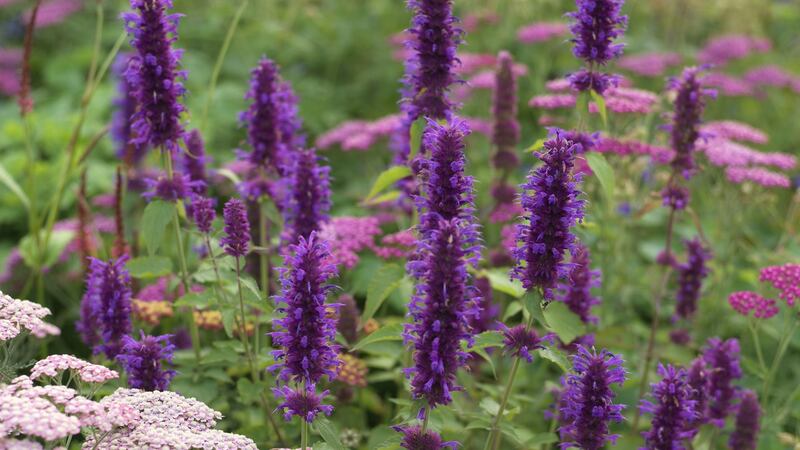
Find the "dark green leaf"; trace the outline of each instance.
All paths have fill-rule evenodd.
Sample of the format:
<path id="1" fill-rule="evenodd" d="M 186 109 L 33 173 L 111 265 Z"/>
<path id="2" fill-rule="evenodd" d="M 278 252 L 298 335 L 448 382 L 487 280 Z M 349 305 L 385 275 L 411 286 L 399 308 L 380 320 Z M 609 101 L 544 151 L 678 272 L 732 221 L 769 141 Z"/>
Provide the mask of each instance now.
<path id="1" fill-rule="evenodd" d="M 146 256 L 134 258 L 127 262 L 126 266 L 131 276 L 135 278 L 146 279 L 164 276 L 172 273 L 172 263 L 169 258 L 162 256 Z"/>
<path id="2" fill-rule="evenodd" d="M 560 302 L 552 302 L 543 308 L 543 314 L 549 329 L 556 333 L 563 342 L 568 343 L 572 341 L 577 337 L 585 334 L 585 328 L 579 317 L 570 311 L 564 303 Z"/>
<path id="3" fill-rule="evenodd" d="M 180 297 L 174 303 L 174 307 L 189 307 L 203 309 L 216 304 L 218 302 L 213 298 L 213 294 L 210 289 L 199 292 L 191 292 Z"/>
<path id="4" fill-rule="evenodd" d="M 320 434 L 327 444 L 331 446 L 335 450 L 347 450 L 340 441 L 339 436 L 339 431 L 337 426 L 326 418 L 319 415 L 313 423 L 315 429 Z"/>
<path id="5" fill-rule="evenodd" d="M 405 276 L 405 272 L 399 264 L 387 264 L 380 267 L 373 276 L 368 286 L 367 293 L 367 298 L 361 320 L 364 323 L 373 317 L 383 303 L 388 297 L 400 284 Z"/>
<path id="6" fill-rule="evenodd" d="M 403 325 L 398 323 L 383 326 L 376 331 L 364 337 L 352 347 L 351 351 L 356 351 L 375 343 L 389 341 L 398 341 L 402 340 Z"/>
<path id="7" fill-rule="evenodd" d="M 8 172 L 2 164 L 0 164 L 0 183 L 4 184 L 5 186 L 15 194 L 26 209 L 30 209 L 30 203 L 28 197 L 22 189 L 14 179 L 12 175 Z"/>
<path id="8" fill-rule="evenodd" d="M 501 332 L 495 331 L 486 331 L 477 335 L 474 339 L 474 345 L 468 349 L 472 351 L 479 349 L 483 349 L 502 346 L 504 338 Z"/>
<path id="9" fill-rule="evenodd" d="M 522 297 L 526 292 L 521 283 L 517 280 L 511 280 L 506 269 L 490 269 L 482 272 L 482 275 L 488 278 L 493 289 L 507 294 L 517 298 Z"/>
<path id="10" fill-rule="evenodd" d="M 614 198 L 615 186 L 615 179 L 613 170 L 602 154 L 594 152 L 590 152 L 585 154 L 587 162 L 600 183 L 603 189 L 607 201 L 611 202 Z"/>
<path id="11" fill-rule="evenodd" d="M 427 125 L 427 121 L 424 117 L 420 117 L 416 120 L 415 120 L 410 129 L 410 137 L 409 141 L 410 147 L 410 153 L 408 159 L 411 162 L 418 153 L 421 146 L 422 136 Z"/>
<path id="12" fill-rule="evenodd" d="M 368 201 L 372 199 L 387 188 L 396 182 L 411 175 L 412 174 L 410 168 L 406 166 L 392 166 L 381 173 L 377 178 L 367 196 L 366 199 Z"/>
<path id="13" fill-rule="evenodd" d="M 559 366 L 565 373 L 570 370 L 570 366 L 569 362 L 567 358 L 561 351 L 551 348 L 538 349 L 539 356 L 552 362 Z"/>
<path id="14" fill-rule="evenodd" d="M 141 225 L 141 235 L 144 241 L 149 254 L 154 254 L 161 245 L 167 225 L 174 219 L 175 205 L 171 203 L 159 200 L 155 200 L 147 205 L 142 216 Z"/>
<path id="15" fill-rule="evenodd" d="M 590 93 L 591 97 L 594 101 L 603 122 L 604 128 L 608 128 L 607 112 L 605 100 L 603 97 L 594 90 L 591 90 Z"/>
<path id="16" fill-rule="evenodd" d="M 49 267 L 56 263 L 64 251 L 66 247 L 75 237 L 75 232 L 70 230 L 56 230 L 51 233 L 46 249 L 44 251 L 44 255 L 40 258 L 36 242 L 33 236 L 29 235 L 25 236 L 20 242 L 19 249 L 24 262 L 30 267 L 35 268 L 40 260 L 42 261 L 42 267 Z M 44 232 L 40 232 L 40 244 L 44 239 Z"/>

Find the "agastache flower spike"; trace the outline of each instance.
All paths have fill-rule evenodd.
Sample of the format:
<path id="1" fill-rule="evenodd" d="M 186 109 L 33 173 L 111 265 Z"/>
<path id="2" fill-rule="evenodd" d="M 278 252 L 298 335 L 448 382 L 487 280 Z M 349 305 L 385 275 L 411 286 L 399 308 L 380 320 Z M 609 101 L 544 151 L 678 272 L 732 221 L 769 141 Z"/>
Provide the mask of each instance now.
<path id="1" fill-rule="evenodd" d="M 708 417 L 712 423 L 719 427 L 724 426 L 725 419 L 733 410 L 733 403 L 737 393 L 733 381 L 742 377 L 742 372 L 739 361 L 740 350 L 738 340 L 733 338 L 723 341 L 718 338 L 710 338 L 703 354 L 703 358 L 708 367 L 709 379 L 709 402 Z"/>
<path id="2" fill-rule="evenodd" d="M 687 384 L 687 375 L 685 369 L 677 369 L 672 366 L 664 366 L 659 364 L 658 374 L 662 377 L 661 381 L 652 385 L 652 396 L 655 402 L 654 404 L 644 399 L 640 408 L 642 412 L 653 414 L 650 430 L 643 433 L 647 449 L 662 450 L 681 450 L 686 449 L 682 441 L 693 438 L 697 431 L 690 425 L 697 417 L 695 402 L 692 398 L 692 387 Z"/>
<path id="3" fill-rule="evenodd" d="M 145 157 L 147 146 L 134 143 L 134 133 L 131 119 L 138 109 L 138 103 L 132 86 L 125 75 L 129 65 L 135 63 L 128 54 L 120 54 L 114 63 L 113 72 L 119 78 L 118 85 L 118 96 L 113 102 L 115 109 L 112 118 L 110 133 L 117 145 L 116 156 L 121 158 L 127 166 L 136 166 Z"/>
<path id="4" fill-rule="evenodd" d="M 131 7 L 137 12 L 124 13 L 122 17 L 128 32 L 132 37 L 131 44 L 137 51 L 126 71 L 126 76 L 132 88 L 140 109 L 133 115 L 133 128 L 135 135 L 131 142 L 140 145 L 149 145 L 153 147 L 163 147 L 173 152 L 179 151 L 178 142 L 184 132 L 179 116 L 185 109 L 179 100 L 186 90 L 179 80 L 185 78 L 185 72 L 178 69 L 182 51 L 173 49 L 172 45 L 177 39 L 178 14 L 167 14 L 167 10 L 173 7 L 173 0 L 130 0 Z"/>
<path id="5" fill-rule="evenodd" d="M 523 358 L 529 363 L 533 363 L 533 356 L 529 353 L 539 349 L 543 349 L 545 342 L 552 344 L 555 337 L 552 333 L 540 337 L 533 328 L 528 328 L 524 323 L 510 328 L 502 324 L 504 337 L 503 348 L 505 353 L 518 358 Z"/>
<path id="6" fill-rule="evenodd" d="M 393 426 L 392 428 L 403 435 L 400 446 L 407 450 L 442 450 L 446 449 L 455 450 L 458 448 L 458 443 L 454 441 L 444 441 L 439 434 L 431 430 L 427 430 L 423 431 L 421 427 L 417 426 Z"/>
<path id="7" fill-rule="evenodd" d="M 567 278 L 567 282 L 560 285 L 559 288 L 562 293 L 559 297 L 559 300 L 564 302 L 572 312 L 579 316 L 582 322 L 587 323 L 597 323 L 597 317 L 591 315 L 591 308 L 600 303 L 599 299 L 591 293 L 591 289 L 600 286 L 600 270 L 591 270 L 591 265 L 589 249 L 584 245 L 579 243 L 575 246 L 570 264 L 569 274 Z"/>
<path id="8" fill-rule="evenodd" d="M 199 130 L 195 129 L 189 132 L 184 138 L 186 149 L 183 155 L 183 168 L 190 180 L 196 184 L 192 186 L 193 193 L 201 195 L 206 195 L 207 191 L 207 186 L 206 167 L 208 158 L 205 152 L 205 145 Z"/>
<path id="9" fill-rule="evenodd" d="M 171 380 L 175 374 L 174 370 L 162 368 L 164 363 L 171 363 L 175 347 L 171 342 L 172 335 L 151 336 L 145 335 L 144 331 L 140 330 L 140 338 L 138 342 L 130 336 L 124 336 L 122 340 L 122 349 L 117 358 L 128 373 L 128 383 L 131 388 L 140 389 L 147 391 L 164 391 L 168 389 Z"/>
<path id="10" fill-rule="evenodd" d="M 559 429 L 563 448 L 577 447 L 586 450 L 598 450 L 604 448 L 606 442 L 614 442 L 618 436 L 609 434 L 609 423 L 623 421 L 621 413 L 624 406 L 612 403 L 615 395 L 610 386 L 614 384 L 622 385 L 625 380 L 625 372 L 622 358 L 605 350 L 598 352 L 578 344 L 577 352 L 573 357 L 573 373 L 567 376 L 560 406 L 560 411 L 565 424 Z"/>
<path id="11" fill-rule="evenodd" d="M 515 169 L 519 164 L 519 159 L 515 152 L 520 136 L 520 128 L 517 118 L 517 86 L 516 77 L 513 71 L 513 59 L 507 51 L 501 51 L 498 57 L 498 67 L 495 76 L 495 81 L 492 113 L 494 117 L 493 130 L 493 142 L 497 149 L 493 159 L 494 167 L 507 171 Z"/>
<path id="12" fill-rule="evenodd" d="M 284 410 L 284 419 L 290 421 L 293 416 L 297 416 L 308 423 L 311 423 L 320 412 L 328 416 L 333 412 L 333 406 L 322 404 L 323 398 L 329 394 L 328 390 L 323 391 L 321 394 L 317 394 L 313 385 L 308 385 L 304 388 L 293 389 L 288 386 L 282 386 L 278 388 L 273 388 L 273 392 L 276 397 L 284 400 L 277 407 L 278 410 Z"/>
<path id="13" fill-rule="evenodd" d="M 570 228 L 583 218 L 584 201 L 577 198 L 580 194 L 576 183 L 580 180 L 579 176 L 571 176 L 575 154 L 581 151 L 581 147 L 563 138 L 561 132 L 557 131 L 553 137 L 544 143 L 545 151 L 536 155 L 544 164 L 530 173 L 527 182 L 522 185 L 522 205 L 526 213 L 526 224 L 518 225 L 517 234 L 518 247 L 512 250 L 518 263 L 511 273 L 512 278 L 520 280 L 526 289 L 541 288 L 548 299 L 553 297 L 552 290 L 557 280 L 568 275 L 568 264 L 563 262 L 565 251 L 574 248 L 575 237 Z"/>
<path id="14" fill-rule="evenodd" d="M 569 80 L 574 90 L 581 91 L 594 90 L 601 95 L 607 88 L 618 85 L 618 77 L 594 71 L 596 66 L 603 66 L 613 59 L 622 54 L 624 44 L 615 44 L 614 40 L 622 35 L 627 25 L 627 16 L 620 15 L 624 0 L 576 0 L 577 11 L 566 14 L 573 19 L 570 29 L 573 34 L 573 53 L 576 57 L 584 60 L 589 68 L 569 75 Z"/>
<path id="15" fill-rule="evenodd" d="M 330 251 L 327 242 L 320 240 L 313 231 L 307 238 L 301 236 L 296 244 L 289 246 L 289 252 L 285 257 L 285 267 L 280 269 L 282 289 L 280 295 L 275 298 L 278 313 L 282 313 L 283 317 L 274 320 L 273 324 L 275 331 L 271 333 L 275 345 L 281 348 L 272 352 L 278 364 L 270 370 L 279 370 L 279 378 L 284 381 L 302 381 L 308 384 L 315 384 L 324 376 L 334 379 L 340 362 L 338 356 L 338 345 L 334 343 L 336 331 L 336 322 L 331 313 L 338 310 L 339 304 L 326 303 L 327 296 L 335 287 L 328 282 L 337 275 L 336 266 L 330 263 Z"/>
<path id="16" fill-rule="evenodd" d="M 216 212 L 214 206 L 215 201 L 207 197 L 195 196 L 192 201 L 192 217 L 199 231 L 204 234 L 210 234 L 212 230 L 212 226 L 213 222 L 216 217 Z"/>
<path id="17" fill-rule="evenodd" d="M 702 85 L 701 68 L 691 67 L 685 69 L 680 77 L 671 79 L 668 88 L 677 92 L 671 122 L 664 127 L 671 132 L 670 142 L 674 153 L 671 165 L 675 173 L 683 176 L 688 179 L 695 169 L 693 154 L 696 148 L 697 141 L 701 138 L 700 127 L 707 99 L 716 97 L 715 91 L 703 88 Z"/>
<path id="18" fill-rule="evenodd" d="M 225 235 L 220 240 L 220 244 L 224 249 L 227 254 L 236 258 L 242 257 L 248 254 L 250 238 L 250 225 L 247 216 L 247 209 L 242 201 L 232 197 L 225 205 L 223 210 L 224 226 Z"/>
<path id="19" fill-rule="evenodd" d="M 690 318 L 695 314 L 703 280 L 707 277 L 709 270 L 707 266 L 707 261 L 711 258 L 711 254 L 697 237 L 694 240 L 686 241 L 685 244 L 687 251 L 687 262 L 677 267 L 679 288 L 677 293 L 676 316 L 686 319 Z"/>
<path id="20" fill-rule="evenodd" d="M 762 413 L 757 396 L 754 392 L 747 390 L 741 396 L 741 402 L 739 406 L 739 410 L 736 417 L 735 428 L 729 440 L 729 448 L 736 450 L 757 450 L 758 436 L 760 428 L 760 418 Z"/>
<path id="21" fill-rule="evenodd" d="M 124 265 L 128 259 L 126 254 L 117 259 L 105 262 L 96 258 L 91 258 L 86 282 L 87 290 L 83 298 L 81 308 L 81 317 L 77 325 L 78 330 L 87 344 L 94 346 L 95 353 L 102 352 L 110 359 L 114 359 L 122 351 L 122 338 L 131 332 L 131 295 L 130 276 Z"/>
<path id="22" fill-rule="evenodd" d="M 328 220 L 328 212 L 331 206 L 329 180 L 330 167 L 320 164 L 320 159 L 314 149 L 299 150 L 294 157 L 294 162 L 290 172 L 289 191 L 288 198 L 283 212 L 285 223 L 284 239 L 287 244 L 296 244 L 300 237 L 308 238 L 312 232 L 320 230 L 323 223 Z"/>
<path id="23" fill-rule="evenodd" d="M 691 390 L 691 398 L 694 402 L 694 407 L 697 415 L 691 424 L 695 428 L 701 423 L 705 422 L 709 396 L 709 375 L 705 360 L 701 357 L 697 357 L 692 363 L 687 374 L 687 383 Z"/>

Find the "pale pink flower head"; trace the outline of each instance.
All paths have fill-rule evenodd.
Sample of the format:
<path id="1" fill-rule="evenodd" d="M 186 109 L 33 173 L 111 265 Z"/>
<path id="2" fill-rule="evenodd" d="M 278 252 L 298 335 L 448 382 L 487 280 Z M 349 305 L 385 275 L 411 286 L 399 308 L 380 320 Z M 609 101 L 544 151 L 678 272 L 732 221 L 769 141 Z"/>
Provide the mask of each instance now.
<path id="1" fill-rule="evenodd" d="M 720 72 L 710 72 L 701 80 L 703 85 L 716 88 L 721 95 L 728 96 L 750 96 L 754 94 L 754 89 L 751 83 L 743 79 Z"/>
<path id="2" fill-rule="evenodd" d="M 61 354 L 63 355 L 51 355 L 42 360 L 36 362 L 32 368 L 30 378 L 36 380 L 45 376 L 54 378 L 60 373 L 66 371 L 72 371 L 82 381 L 88 383 L 103 383 L 112 379 L 117 379 L 119 376 L 118 372 L 103 366 L 90 363 L 71 355 Z"/>
<path id="3" fill-rule="evenodd" d="M 786 175 L 760 167 L 728 167 L 725 172 L 726 178 L 733 183 L 740 184 L 746 182 L 751 182 L 766 187 L 770 187 L 787 188 L 791 186 L 791 181 Z"/>
<path id="4" fill-rule="evenodd" d="M 49 335 L 56 335 L 60 334 L 60 330 L 53 325 L 45 322 L 42 319 L 50 314 L 50 309 L 29 301 L 15 299 L 5 294 L 0 291 L 0 340 L 3 341 L 9 340 L 19 335 L 22 331 L 26 331 L 38 338 L 43 338 Z"/>
<path id="5" fill-rule="evenodd" d="M 701 131 L 710 137 L 738 141 L 752 142 L 758 144 L 765 144 L 769 141 L 766 133 L 748 124 L 730 120 L 725 121 L 715 121 L 709 122 L 701 126 Z"/>

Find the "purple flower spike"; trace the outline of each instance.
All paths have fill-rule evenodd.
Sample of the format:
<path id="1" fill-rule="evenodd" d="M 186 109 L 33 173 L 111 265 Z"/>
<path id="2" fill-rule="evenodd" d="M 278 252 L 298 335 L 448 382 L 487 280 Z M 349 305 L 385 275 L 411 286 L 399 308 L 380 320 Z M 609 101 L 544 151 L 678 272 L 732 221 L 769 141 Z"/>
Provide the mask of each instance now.
<path id="1" fill-rule="evenodd" d="M 122 351 L 117 357 L 128 374 L 128 383 L 131 388 L 140 389 L 148 391 L 163 391 L 167 390 L 171 381 L 175 374 L 174 370 L 164 369 L 163 364 L 172 362 L 175 346 L 171 340 L 173 335 L 147 336 L 140 329 L 140 338 L 138 342 L 130 336 L 124 336 L 122 340 Z"/>
<path id="2" fill-rule="evenodd" d="M 77 325 L 78 330 L 87 345 L 93 345 L 95 353 L 103 352 L 110 359 L 114 359 L 120 353 L 122 346 L 122 338 L 131 333 L 131 295 L 130 276 L 124 265 L 129 258 L 126 254 L 117 259 L 105 262 L 96 258 L 91 258 L 86 283 L 87 289 L 81 303 L 81 317 Z"/>
<path id="3" fill-rule="evenodd" d="M 113 72 L 118 78 L 118 96 L 113 103 L 115 108 L 112 119 L 110 133 L 117 145 L 116 155 L 128 166 L 135 166 L 139 164 L 146 154 L 147 146 L 135 143 L 132 118 L 138 108 L 138 105 L 133 86 L 129 83 L 125 73 L 131 61 L 131 56 L 127 54 L 119 54 L 113 66 Z"/>
<path id="4" fill-rule="evenodd" d="M 668 88 L 677 92 L 671 122 L 664 127 L 671 132 L 671 144 L 674 154 L 671 164 L 675 173 L 682 175 L 687 179 L 691 176 L 695 169 L 693 154 L 696 149 L 697 140 L 701 138 L 700 127 L 707 99 L 716 97 L 715 91 L 703 88 L 702 84 L 701 69 L 696 67 L 689 67 L 684 70 L 681 77 L 670 79 Z"/>
<path id="5" fill-rule="evenodd" d="M 676 210 L 683 210 L 688 206 L 690 198 L 690 190 L 675 184 L 671 184 L 664 188 L 661 193 L 663 206 Z"/>
<path id="6" fill-rule="evenodd" d="M 700 424 L 704 422 L 707 414 L 708 401 L 709 397 L 709 374 L 705 361 L 702 357 L 698 357 L 693 362 L 689 369 L 687 376 L 687 383 L 691 390 L 691 399 L 694 403 L 697 414 L 691 425 L 695 428 Z"/>
<path id="7" fill-rule="evenodd" d="M 212 224 L 216 217 L 215 204 L 215 200 L 205 197 L 195 196 L 192 201 L 192 217 L 199 231 L 204 234 L 210 234 L 212 230 Z"/>
<path id="8" fill-rule="evenodd" d="M 323 398 L 329 394 L 328 390 L 323 391 L 321 394 L 317 394 L 314 385 L 308 385 L 304 388 L 293 389 L 287 386 L 282 386 L 278 388 L 273 388 L 273 392 L 277 398 L 284 400 L 278 406 L 276 410 L 284 410 L 284 416 L 285 420 L 290 421 L 294 415 L 309 423 L 313 422 L 317 415 L 322 413 L 328 416 L 333 412 L 333 406 L 322 404 Z"/>
<path id="9" fill-rule="evenodd" d="M 497 328 L 496 319 L 500 312 L 500 307 L 493 300 L 493 291 L 489 279 L 485 277 L 475 279 L 474 284 L 475 288 L 479 291 L 480 295 L 479 303 L 480 311 L 478 315 L 471 318 L 470 325 L 473 333 L 477 334 L 485 331 L 492 330 Z"/>
<path id="10" fill-rule="evenodd" d="M 603 66 L 613 59 L 621 55 L 625 45 L 613 43 L 617 38 L 623 35 L 627 24 L 627 16 L 621 14 L 621 9 L 625 0 L 576 0 L 577 11 L 566 14 L 574 21 L 569 28 L 573 34 L 573 54 L 578 58 L 584 60 L 591 70 L 583 70 L 571 75 L 570 79 L 573 89 L 580 91 L 592 89 L 601 94 L 608 88 L 617 84 L 615 76 L 596 72 L 592 69 L 597 66 Z"/>
<path id="11" fill-rule="evenodd" d="M 658 373 L 661 377 L 661 381 L 652 385 L 652 396 L 655 404 L 643 399 L 640 408 L 642 412 L 653 414 L 650 430 L 642 433 L 645 439 L 647 449 L 685 450 L 684 440 L 693 438 L 697 430 L 690 425 L 697 419 L 697 412 L 695 408 L 695 402 L 692 398 L 692 389 L 687 382 L 687 375 L 685 370 L 659 364 Z"/>
<path id="12" fill-rule="evenodd" d="M 578 243 L 572 253 L 571 267 L 568 274 L 567 282 L 560 285 L 559 288 L 562 293 L 559 300 L 564 302 L 572 312 L 579 316 L 584 323 L 597 323 L 597 317 L 591 315 L 591 308 L 600 303 L 599 298 L 591 294 L 591 289 L 600 286 L 600 271 L 591 269 L 591 265 L 589 249 L 585 245 Z"/>
<path id="13" fill-rule="evenodd" d="M 741 401 L 736 418 L 735 428 L 729 440 L 729 448 L 736 450 L 757 450 L 758 436 L 760 429 L 760 418 L 762 413 L 757 396 L 753 391 L 747 390 L 741 396 Z"/>
<path id="14" fill-rule="evenodd" d="M 533 357 L 530 352 L 539 349 L 545 348 L 543 344 L 546 342 L 552 344 L 555 336 L 550 334 L 540 337 L 533 328 L 527 329 L 525 325 L 521 324 L 510 328 L 503 326 L 504 344 L 504 349 L 505 353 L 518 358 L 523 358 L 529 363 L 533 363 Z"/>
<path id="15" fill-rule="evenodd" d="M 467 285 L 468 279 L 466 256 L 469 246 L 464 241 L 458 218 L 450 221 L 441 220 L 436 229 L 430 231 L 428 238 L 419 240 L 419 258 L 408 263 L 409 272 L 415 275 L 419 281 L 409 306 L 409 314 L 413 321 L 406 325 L 404 338 L 414 346 L 414 367 L 405 370 L 412 377 L 411 387 L 414 398 L 425 398 L 431 407 L 448 404 L 452 401 L 451 392 L 462 389 L 456 385 L 456 370 L 464 365 L 468 356 L 461 348 L 462 341 L 471 342 L 472 336 L 469 326 L 469 319 L 477 314 L 475 305 L 477 292 Z"/>
<path id="16" fill-rule="evenodd" d="M 201 181 L 194 181 L 187 175 L 176 172 L 172 178 L 165 176 L 160 176 L 156 179 L 148 178 L 144 180 L 150 190 L 141 195 L 148 200 L 152 200 L 156 198 L 169 202 L 175 202 L 189 198 L 193 192 L 200 190 L 205 190 L 205 183 Z"/>
<path id="17" fill-rule="evenodd" d="M 247 209 L 242 201 L 232 197 L 225 205 L 223 210 L 224 226 L 225 235 L 220 240 L 220 244 L 224 249 L 227 254 L 236 258 L 245 256 L 248 252 L 250 239 L 250 225 L 247 216 Z"/>
<path id="18" fill-rule="evenodd" d="M 677 266 L 679 287 L 677 294 L 676 313 L 678 317 L 686 319 L 690 318 L 695 314 L 703 280 L 707 277 L 709 270 L 707 266 L 707 261 L 711 258 L 711 254 L 697 237 L 693 240 L 683 242 L 687 250 L 687 262 Z"/>
<path id="19" fill-rule="evenodd" d="M 328 212 L 331 206 L 329 180 L 330 167 L 321 165 L 315 149 L 299 150 L 294 158 L 294 163 L 291 169 L 288 199 L 283 212 L 285 223 L 284 239 L 287 244 L 296 244 L 300 237 L 308 238 L 312 232 L 320 230 L 322 224 L 328 220 Z"/>
<path id="20" fill-rule="evenodd" d="M 442 450 L 446 449 L 455 450 L 458 448 L 458 442 L 452 441 L 448 441 L 444 442 L 439 434 L 432 430 L 427 430 L 423 432 L 422 428 L 418 426 L 393 426 L 392 428 L 403 435 L 400 445 L 403 448 L 409 450 Z"/>
<path id="21" fill-rule="evenodd" d="M 133 128 L 135 135 L 132 142 L 138 145 L 149 145 L 153 147 L 163 147 L 173 152 L 179 151 L 178 142 L 184 131 L 179 117 L 185 109 L 179 100 L 186 90 L 180 80 L 185 78 L 185 72 L 179 70 L 179 60 L 183 51 L 173 49 L 172 44 L 177 40 L 177 28 L 180 15 L 166 13 L 173 5 L 172 0 L 131 0 L 130 3 L 135 12 L 124 13 L 122 17 L 128 32 L 132 37 L 131 43 L 137 52 L 128 66 L 126 74 L 140 109 L 133 114 Z"/>
<path id="22" fill-rule="evenodd" d="M 618 436 L 609 434 L 609 422 L 620 422 L 624 419 L 621 413 L 624 406 L 612 404 L 615 395 L 610 386 L 614 384 L 622 385 L 625 380 L 625 372 L 623 368 L 623 359 L 602 349 L 598 354 L 595 350 L 590 351 L 586 347 L 579 345 L 573 359 L 574 373 L 567 376 L 561 402 L 560 412 L 565 423 L 559 430 L 562 442 L 561 448 L 577 447 L 586 450 L 598 450 L 604 448 L 606 442 L 614 443 Z"/>
<path id="23" fill-rule="evenodd" d="M 242 113 L 240 118 L 248 130 L 248 143 L 253 151 L 239 155 L 255 166 L 272 169 L 282 174 L 290 159 L 290 154 L 295 148 L 303 145 L 305 139 L 297 133 L 302 125 L 297 115 L 297 100 L 289 84 L 280 79 L 277 65 L 269 59 L 263 57 L 256 68 L 252 70 L 250 89 L 244 97 L 252 102 L 247 110 Z"/>
<path id="24" fill-rule="evenodd" d="M 184 139 L 186 147 L 186 150 L 183 155 L 183 169 L 191 181 L 195 183 L 192 190 L 195 194 L 206 195 L 207 191 L 207 185 L 206 166 L 208 162 L 208 158 L 205 152 L 205 145 L 199 130 L 195 129 L 187 134 Z"/>
<path id="25" fill-rule="evenodd" d="M 709 387 L 709 399 L 708 418 L 715 426 L 722 427 L 726 418 L 734 409 L 734 401 L 736 397 L 737 391 L 732 381 L 742 378 L 742 372 L 739 361 L 740 350 L 738 340 L 733 338 L 723 341 L 718 338 L 710 338 L 703 354 L 703 358 L 708 367 Z"/>
<path id="26" fill-rule="evenodd" d="M 495 76 L 495 83 L 492 113 L 494 117 L 493 132 L 493 142 L 497 148 L 497 152 L 492 159 L 495 167 L 506 170 L 514 170 L 520 163 L 515 151 L 520 137 L 520 126 L 517 120 L 517 86 L 516 77 L 513 71 L 513 59 L 510 53 L 503 51 L 498 55 L 498 67 Z"/>
<path id="27" fill-rule="evenodd" d="M 324 375 L 331 379 L 335 378 L 340 362 L 338 356 L 338 345 L 334 344 L 336 332 L 336 321 L 330 313 L 331 308 L 335 314 L 340 304 L 325 303 L 327 296 L 336 287 L 329 284 L 329 280 L 337 275 L 336 266 L 329 262 L 331 255 L 327 242 L 320 240 L 313 231 L 307 239 L 301 236 L 296 244 L 289 247 L 289 253 L 285 258 L 285 267 L 280 269 L 282 290 L 275 300 L 277 307 L 276 312 L 283 314 L 281 318 L 274 319 L 273 324 L 275 331 L 271 333 L 275 345 L 281 348 L 272 352 L 278 364 L 273 366 L 273 370 L 280 370 L 279 377 L 283 380 L 304 381 L 309 384 L 316 384 Z"/>
<path id="28" fill-rule="evenodd" d="M 582 219 L 584 201 L 577 198 L 581 193 L 576 185 L 580 178 L 571 176 L 575 154 L 581 151 L 581 146 L 563 138 L 561 132 L 557 131 L 554 137 L 544 143 L 544 152 L 536 155 L 544 164 L 529 174 L 527 183 L 520 185 L 523 191 L 521 203 L 526 213 L 526 224 L 518 225 L 517 232 L 518 246 L 512 251 L 518 263 L 511 273 L 512 278 L 519 279 L 527 290 L 541 288 L 548 299 L 553 297 L 552 290 L 558 279 L 568 276 L 569 265 L 564 262 L 564 252 L 574 248 L 575 237 L 570 228 Z"/>

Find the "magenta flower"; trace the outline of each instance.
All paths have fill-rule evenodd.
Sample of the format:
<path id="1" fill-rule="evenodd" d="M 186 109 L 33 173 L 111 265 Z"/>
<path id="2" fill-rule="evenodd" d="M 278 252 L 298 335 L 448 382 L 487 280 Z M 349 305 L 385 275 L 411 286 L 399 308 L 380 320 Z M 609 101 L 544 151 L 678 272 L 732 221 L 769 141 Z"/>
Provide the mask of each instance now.
<path id="1" fill-rule="evenodd" d="M 779 290 L 779 298 L 785 301 L 791 307 L 795 306 L 796 301 L 800 299 L 800 264 L 790 263 L 779 266 L 772 266 L 762 269 L 760 273 L 759 280 L 763 282 L 769 282 L 775 289 Z"/>
<path id="2" fill-rule="evenodd" d="M 744 316 L 749 316 L 752 311 L 754 318 L 765 319 L 773 317 L 778 314 L 779 310 L 775 300 L 766 298 L 754 292 L 746 291 L 741 291 L 729 294 L 728 301 L 731 307 L 740 314 Z"/>

